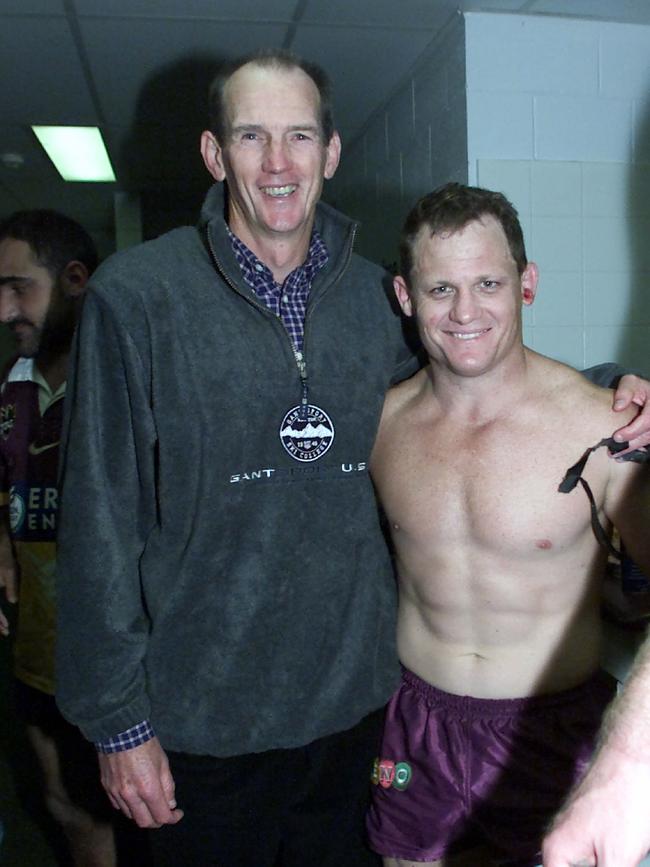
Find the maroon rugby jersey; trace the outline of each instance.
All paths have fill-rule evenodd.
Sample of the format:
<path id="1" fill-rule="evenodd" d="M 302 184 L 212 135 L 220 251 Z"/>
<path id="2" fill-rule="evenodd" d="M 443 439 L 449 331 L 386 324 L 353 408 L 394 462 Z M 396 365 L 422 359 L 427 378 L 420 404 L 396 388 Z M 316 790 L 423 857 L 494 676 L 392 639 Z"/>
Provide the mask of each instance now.
<path id="1" fill-rule="evenodd" d="M 55 595 L 54 580 L 56 527 L 58 502 L 57 475 L 65 390 L 63 385 L 53 396 L 31 359 L 20 358 L 11 368 L 3 383 L 0 398 L 0 467 L 2 474 L 0 502 L 9 504 L 11 531 L 20 572 L 18 620 L 14 650 L 15 672 L 17 677 L 35 688 L 54 694 Z M 42 413 L 39 403 L 39 393 L 45 406 Z"/>

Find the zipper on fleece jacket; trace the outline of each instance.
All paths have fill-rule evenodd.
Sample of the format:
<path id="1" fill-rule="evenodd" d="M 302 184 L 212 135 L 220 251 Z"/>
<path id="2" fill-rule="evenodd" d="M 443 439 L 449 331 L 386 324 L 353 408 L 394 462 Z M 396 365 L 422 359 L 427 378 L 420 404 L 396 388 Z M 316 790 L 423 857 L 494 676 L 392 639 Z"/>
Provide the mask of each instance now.
<path id="1" fill-rule="evenodd" d="M 253 290 L 250 295 L 242 293 L 240 289 L 229 277 L 220 262 L 213 245 L 208 224 L 205 229 L 209 248 L 216 268 L 224 281 L 236 292 L 247 301 L 279 322 L 283 332 L 289 342 L 299 375 L 301 387 L 300 410 L 300 419 L 307 420 L 309 401 L 307 367 L 306 361 L 307 327 L 315 308 L 324 296 L 340 279 L 347 269 L 352 255 L 357 228 L 357 224 L 352 224 L 351 232 L 344 259 L 335 278 L 328 283 L 312 306 L 306 309 L 303 330 L 303 347 L 302 352 L 296 348 L 282 320 L 282 316 L 273 313 L 266 305 L 259 301 Z"/>

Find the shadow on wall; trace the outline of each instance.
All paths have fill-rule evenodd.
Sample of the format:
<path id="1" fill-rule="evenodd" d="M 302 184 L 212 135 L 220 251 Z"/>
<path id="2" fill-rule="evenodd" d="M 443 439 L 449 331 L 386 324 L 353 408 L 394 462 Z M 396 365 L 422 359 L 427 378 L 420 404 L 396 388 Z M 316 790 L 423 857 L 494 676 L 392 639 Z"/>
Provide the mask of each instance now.
<path id="1" fill-rule="evenodd" d="M 372 184 L 364 181 L 352 183 L 346 178 L 335 187 L 333 196 L 325 185 L 323 199 L 352 219 L 356 220 L 360 223 L 355 240 L 355 252 L 381 265 L 393 274 L 398 266 L 398 244 L 400 231 L 405 218 L 413 203 L 404 203 L 398 189 L 389 192 L 383 190 L 380 198 Z"/>
<path id="2" fill-rule="evenodd" d="M 176 226 L 195 223 L 204 196 L 212 181 L 203 164 L 199 149 L 201 132 L 208 127 L 208 90 L 210 82 L 223 60 L 218 56 L 188 56 L 156 70 L 146 81 L 139 96 L 131 129 L 119 157 L 119 173 L 126 191 L 140 194 L 144 239 L 151 239 Z"/>
<path id="3" fill-rule="evenodd" d="M 414 353 L 420 350 L 420 343 L 414 320 L 403 318 L 392 285 L 392 276 L 399 272 L 398 240 L 402 224 L 411 204 L 406 205 L 399 196 L 399 191 L 395 191 L 394 200 L 384 192 L 381 208 L 376 202 L 377 198 L 375 190 L 361 184 L 348 187 L 344 183 L 338 185 L 334 196 L 327 196 L 328 189 L 325 185 L 323 198 L 332 206 L 360 224 L 355 240 L 354 251 L 385 268 L 386 272 L 383 282 L 383 288 L 395 315 L 401 317 L 405 338 Z"/>
<path id="4" fill-rule="evenodd" d="M 629 167 L 627 195 L 630 282 L 629 308 L 627 318 L 628 327 L 623 328 L 618 354 L 621 362 L 643 372 L 646 376 L 650 376 L 650 98 L 648 98 L 644 109 L 640 116 L 639 126 L 636 132 L 635 162 Z M 611 270 L 617 270 L 615 262 Z"/>

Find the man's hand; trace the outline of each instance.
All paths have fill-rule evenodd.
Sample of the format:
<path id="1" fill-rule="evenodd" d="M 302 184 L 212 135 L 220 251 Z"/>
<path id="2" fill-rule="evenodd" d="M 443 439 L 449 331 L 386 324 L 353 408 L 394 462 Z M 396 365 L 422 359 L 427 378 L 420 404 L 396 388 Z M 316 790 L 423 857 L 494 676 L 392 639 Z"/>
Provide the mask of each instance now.
<path id="1" fill-rule="evenodd" d="M 648 819 L 648 805 L 650 801 L 650 765 L 606 746 L 563 810 L 558 814 L 543 844 L 543 867 L 636 867 L 650 849 L 650 823 Z"/>
<path id="2" fill-rule="evenodd" d="M 6 563 L 0 562 L 0 587 L 4 587 L 7 601 L 13 603 L 17 603 L 17 569 L 12 557 L 11 561 Z M 6 616 L 0 608 L 0 636 L 9 636 L 9 623 Z"/>
<path id="3" fill-rule="evenodd" d="M 156 737 L 141 745 L 124 751 L 105 755 L 99 754 L 101 780 L 113 806 L 135 821 L 140 828 L 158 828 L 165 824 L 176 824 L 183 816 L 183 811 L 177 808 L 174 793 L 175 786 L 169 767 L 167 757 Z"/>
<path id="4" fill-rule="evenodd" d="M 640 407 L 639 413 L 631 422 L 614 433 L 614 439 L 619 442 L 629 441 L 629 447 L 625 451 L 616 453 L 620 456 L 634 450 L 650 444 L 650 382 L 631 374 L 622 376 L 615 392 L 613 407 L 615 411 L 622 411 L 633 405 Z"/>

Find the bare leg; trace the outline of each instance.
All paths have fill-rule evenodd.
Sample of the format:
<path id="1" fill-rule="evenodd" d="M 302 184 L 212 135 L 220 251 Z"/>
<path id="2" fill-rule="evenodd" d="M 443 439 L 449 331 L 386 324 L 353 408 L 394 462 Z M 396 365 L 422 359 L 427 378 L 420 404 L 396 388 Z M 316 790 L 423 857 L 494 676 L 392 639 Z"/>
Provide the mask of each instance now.
<path id="1" fill-rule="evenodd" d="M 493 863 L 490 857 L 488 848 L 482 847 L 478 847 L 458 855 L 446 857 L 440 860 L 423 862 L 406 859 L 384 858 L 383 863 L 384 867 L 489 867 Z"/>
<path id="2" fill-rule="evenodd" d="M 445 864 L 442 860 L 438 860 L 431 862 L 415 862 L 409 859 L 405 860 L 403 859 L 383 858 L 383 867 L 441 867 Z"/>
<path id="3" fill-rule="evenodd" d="M 45 801 L 50 812 L 63 829 L 72 855 L 74 867 L 116 867 L 116 856 L 113 830 L 110 823 L 98 820 L 72 802 L 64 786 L 61 773 L 60 759 L 55 740 L 49 736 L 39 727 L 32 725 L 26 725 L 27 735 L 37 757 L 43 774 Z"/>

